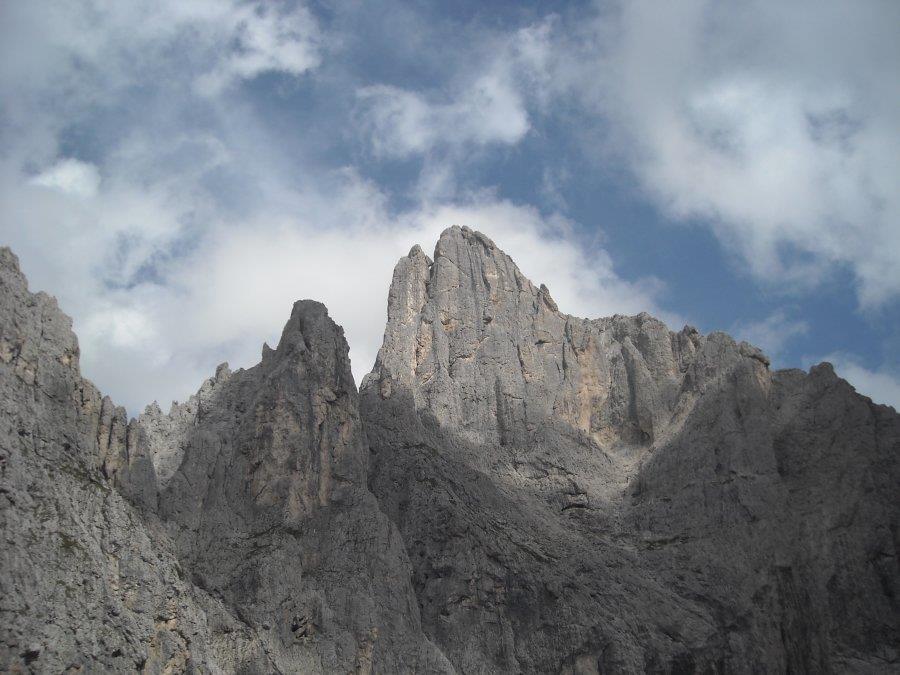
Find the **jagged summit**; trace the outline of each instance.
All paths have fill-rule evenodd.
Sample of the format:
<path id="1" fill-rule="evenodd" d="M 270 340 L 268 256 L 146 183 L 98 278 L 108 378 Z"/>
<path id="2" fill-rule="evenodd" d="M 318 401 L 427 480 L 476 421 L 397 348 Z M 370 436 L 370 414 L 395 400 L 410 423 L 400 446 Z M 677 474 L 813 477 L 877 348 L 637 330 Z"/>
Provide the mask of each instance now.
<path id="1" fill-rule="evenodd" d="M 599 442 L 614 441 L 624 444 L 649 444 L 680 421 L 679 413 L 708 378 L 708 370 L 747 357 L 767 367 L 768 361 L 758 349 L 717 332 L 705 338 L 690 326 L 675 334 L 647 313 L 586 320 L 561 313 L 545 285 L 534 286 L 503 251 L 482 233 L 455 226 L 442 232 L 431 261 L 417 245 L 396 266 L 389 295 L 385 338 L 372 374 L 363 381 L 362 389 L 378 385 L 384 394 L 398 386 L 409 388 L 418 405 L 433 408 L 437 421 L 464 429 L 475 443 L 495 439 L 503 445 L 515 436 L 532 433 L 549 422 Z"/>
<path id="2" fill-rule="evenodd" d="M 721 333 L 673 332 L 648 314 L 587 319 L 562 314 L 545 286 L 535 286 L 487 236 L 454 226 L 441 234 L 432 260 L 416 245 L 393 270 L 383 348 L 357 394 L 343 332 L 314 300 L 296 302 L 275 350 L 264 344 L 260 364 L 233 372 L 222 363 L 194 396 L 165 413 L 153 405 L 134 421 L 79 374 L 77 340 L 52 297 L 30 293 L 12 252 L 0 248 L 0 453 L 0 670 L 134 672 L 578 673 L 811 672 L 892 672 L 900 662 L 900 575 L 898 569 L 900 415 L 859 395 L 826 364 L 805 371 L 772 371 L 760 350 Z"/>

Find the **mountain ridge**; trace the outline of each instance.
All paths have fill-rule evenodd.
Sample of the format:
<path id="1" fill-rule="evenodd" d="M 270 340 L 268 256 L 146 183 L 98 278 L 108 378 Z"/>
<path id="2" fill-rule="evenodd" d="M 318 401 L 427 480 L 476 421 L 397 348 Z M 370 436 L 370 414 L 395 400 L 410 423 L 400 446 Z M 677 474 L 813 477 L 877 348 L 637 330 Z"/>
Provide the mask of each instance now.
<path id="1" fill-rule="evenodd" d="M 81 376 L 72 325 L 48 295 L 30 293 L 12 252 L 0 250 L 0 399 L 4 407 L 0 491 L 7 546 L 0 562 L 3 595 L 0 664 L 3 668 L 226 672 L 613 672 L 890 671 L 900 660 L 897 481 L 900 415 L 854 392 L 828 365 L 772 372 L 763 352 L 722 333 L 674 332 L 648 314 L 584 320 L 561 313 L 545 285 L 534 286 L 488 236 L 456 225 L 443 231 L 432 259 L 415 245 L 393 270 L 383 346 L 356 394 L 342 331 L 316 301 L 296 302 L 276 350 L 264 345 L 260 364 L 233 372 L 223 363 L 197 393 L 165 414 L 154 404 L 132 420 Z"/>

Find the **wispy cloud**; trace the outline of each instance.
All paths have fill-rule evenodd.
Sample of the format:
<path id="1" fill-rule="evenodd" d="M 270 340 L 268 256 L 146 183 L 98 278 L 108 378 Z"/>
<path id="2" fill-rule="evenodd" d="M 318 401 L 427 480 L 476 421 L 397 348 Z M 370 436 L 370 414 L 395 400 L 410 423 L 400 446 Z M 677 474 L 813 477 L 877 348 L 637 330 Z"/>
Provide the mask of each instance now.
<path id="1" fill-rule="evenodd" d="M 214 17 L 218 26 L 216 40 L 219 44 L 228 45 L 226 52 L 210 70 L 199 78 L 197 83 L 201 91 L 208 94 L 217 93 L 236 81 L 247 80 L 269 71 L 298 76 L 318 66 L 320 62 L 319 43 L 321 39 L 317 22 L 309 11 L 300 4 L 286 10 L 288 6 L 271 3 L 239 4 L 229 5 L 225 3 L 218 6 L 222 13 Z M 209 13 L 202 18 L 213 18 Z"/>
<path id="2" fill-rule="evenodd" d="M 374 152 L 383 157 L 403 157 L 427 153 L 436 148 L 464 149 L 494 144 L 513 145 L 521 141 L 531 128 L 529 109 L 542 105 L 546 81 L 551 77 L 550 63 L 554 52 L 550 38 L 554 21 L 545 20 L 500 37 L 492 36 L 492 49 L 487 61 L 470 64 L 471 71 L 466 70 L 443 87 L 423 93 L 381 84 L 362 87 L 358 91 L 359 117 Z"/>
<path id="3" fill-rule="evenodd" d="M 584 316 L 653 311 L 676 327 L 682 322 L 662 307 L 662 282 L 617 269 L 597 234 L 570 220 L 566 184 L 573 179 L 571 157 L 523 155 L 555 126 L 567 132 L 565 153 L 579 153 L 635 183 L 667 217 L 707 225 L 762 283 L 807 291 L 836 268 L 853 272 L 861 304 L 872 307 L 900 295 L 900 277 L 894 260 L 900 244 L 897 84 L 890 69 L 898 48 L 890 29 L 898 9 L 876 3 L 795 5 L 756 3 L 737 9 L 699 0 L 668 9 L 646 2 L 571 8 L 558 15 L 502 23 L 440 20 L 406 5 L 375 31 L 368 49 L 355 50 L 368 18 L 354 23 L 355 6 L 318 14 L 304 2 L 85 3 L 17 3 L 5 8 L 0 33 L 0 226 L 4 240 L 17 250 L 34 286 L 57 294 L 82 337 L 84 371 L 132 410 L 152 399 L 183 398 L 223 358 L 245 366 L 256 361 L 261 340 L 275 338 L 295 298 L 323 299 L 347 330 L 357 377 L 369 368 L 380 340 L 391 266 L 415 242 L 429 247 L 441 229 L 454 223 L 486 230 L 536 282 L 546 282 L 562 310 Z M 814 332 L 803 315 L 777 310 L 758 322 L 737 323 L 732 329 L 776 356 Z M 521 152 L 535 184 L 503 190 L 504 176 L 480 170 L 499 154 Z M 348 62 L 382 59 L 369 68 Z"/>
<path id="4" fill-rule="evenodd" d="M 839 270 L 853 273 L 860 306 L 870 309 L 900 296 L 900 270 L 893 260 L 900 247 L 900 199 L 895 188 L 900 178 L 900 113 L 894 102 L 900 97 L 895 70 L 900 54 L 893 28 L 900 22 L 900 5 L 873 1 L 776 3 L 758 0 L 737 7 L 704 0 L 663 7 L 647 0 L 596 4 L 594 8 L 540 20 L 501 36 L 481 34 L 472 46 L 477 55 L 485 42 L 494 45 L 490 58 L 459 62 L 459 75 L 425 90 L 376 85 L 359 89 L 361 117 L 375 154 L 386 157 L 426 156 L 436 149 L 518 144 L 549 119 L 564 119 L 585 154 L 602 165 L 626 168 L 643 191 L 671 219 L 706 225 L 761 283 L 805 293 Z"/>
<path id="5" fill-rule="evenodd" d="M 646 192 L 674 217 L 707 223 L 724 243 L 741 256 L 751 271 L 764 282 L 808 288 L 836 269 L 849 268 L 857 278 L 860 304 L 872 307 L 900 294 L 900 268 L 894 262 L 900 247 L 900 199 L 896 186 L 900 180 L 900 85 L 895 73 L 900 51 L 894 28 L 900 21 L 900 4 L 875 2 L 744 3 L 739 7 L 703 0 L 667 5 L 640 0 L 620 4 L 617 12 L 601 14 L 588 38 L 602 45 L 593 58 L 572 63 L 571 68 L 594 68 L 594 79 L 579 75 L 586 103 L 605 119 L 601 157 L 615 156 L 628 164 Z"/>
<path id="6" fill-rule="evenodd" d="M 33 177 L 29 182 L 33 185 L 53 189 L 65 194 L 88 198 L 96 196 L 100 183 L 100 176 L 97 167 L 89 163 L 70 158 L 63 158 L 54 165 Z"/>
<path id="7" fill-rule="evenodd" d="M 427 152 L 439 145 L 462 145 L 515 144 L 527 133 L 529 126 L 528 116 L 520 96 L 508 83 L 495 76 L 484 76 L 469 86 L 459 100 L 443 103 L 430 101 L 420 94 L 385 85 L 378 85 L 361 88 L 358 94 L 363 111 L 362 115 L 375 153 L 384 156 L 404 157 Z"/>

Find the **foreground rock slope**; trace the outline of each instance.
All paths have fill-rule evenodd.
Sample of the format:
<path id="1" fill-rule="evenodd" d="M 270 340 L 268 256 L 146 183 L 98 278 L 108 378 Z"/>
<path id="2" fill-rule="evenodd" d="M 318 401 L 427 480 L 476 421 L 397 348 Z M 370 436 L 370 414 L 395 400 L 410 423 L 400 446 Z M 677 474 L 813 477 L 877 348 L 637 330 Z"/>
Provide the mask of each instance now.
<path id="1" fill-rule="evenodd" d="M 461 672 L 824 672 L 891 671 L 900 667 L 898 543 L 900 415 L 859 395 L 825 363 L 810 371 L 772 371 L 760 350 L 718 332 L 704 337 L 689 327 L 675 334 L 649 315 L 588 320 L 561 314 L 545 286 L 535 287 L 494 243 L 480 233 L 456 226 L 442 233 L 432 260 L 417 246 L 397 264 L 390 290 L 387 327 L 376 365 L 361 386 L 362 411 L 373 453 L 370 486 L 401 531 L 413 564 L 413 579 L 425 630 Z"/>
<path id="2" fill-rule="evenodd" d="M 383 347 L 357 395 L 341 330 L 315 301 L 297 302 L 276 349 L 264 346 L 260 365 L 232 373 L 224 363 L 194 396 L 165 413 L 155 404 L 134 420 L 81 377 L 72 325 L 48 295 L 30 293 L 13 254 L 0 250 L 0 672 L 451 673 L 593 673 L 896 672 L 900 666 L 900 570 L 898 558 L 900 415 L 859 395 L 827 366 L 773 372 L 761 351 L 718 332 L 705 336 L 688 327 L 676 334 L 648 315 L 587 320 L 562 314 L 544 286 L 535 287 L 494 243 L 480 233 L 454 226 L 441 235 L 432 260 L 417 246 L 394 269 Z"/>

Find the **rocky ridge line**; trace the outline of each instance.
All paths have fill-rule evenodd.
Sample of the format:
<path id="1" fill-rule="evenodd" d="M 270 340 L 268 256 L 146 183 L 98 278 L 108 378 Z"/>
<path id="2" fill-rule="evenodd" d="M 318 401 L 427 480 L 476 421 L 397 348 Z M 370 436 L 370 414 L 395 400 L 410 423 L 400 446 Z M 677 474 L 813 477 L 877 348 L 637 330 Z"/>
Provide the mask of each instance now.
<path id="1" fill-rule="evenodd" d="M 343 334 L 318 302 L 297 302 L 276 349 L 264 348 L 260 365 L 232 373 L 224 363 L 192 398 L 164 413 L 153 405 L 134 421 L 79 375 L 77 340 L 52 297 L 30 293 L 13 254 L 0 248 L 0 518 L 6 546 L 0 556 L 0 669 L 172 672 L 626 672 L 894 672 L 900 663 L 900 570 L 898 562 L 900 415 L 855 393 L 829 366 L 773 372 L 761 351 L 719 332 L 704 336 L 689 327 L 675 333 L 647 314 L 586 320 L 561 313 L 546 287 L 533 285 L 489 238 L 465 227 L 443 232 L 431 258 L 415 246 L 393 272 L 384 342 L 373 370 L 355 392 Z"/>

